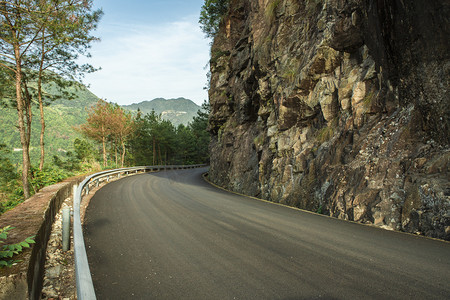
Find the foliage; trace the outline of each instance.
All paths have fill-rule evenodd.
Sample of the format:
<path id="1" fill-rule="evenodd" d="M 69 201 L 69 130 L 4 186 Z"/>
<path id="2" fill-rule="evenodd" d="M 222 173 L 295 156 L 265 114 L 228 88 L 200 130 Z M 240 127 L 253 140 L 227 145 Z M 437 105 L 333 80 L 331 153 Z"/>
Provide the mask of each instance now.
<path id="1" fill-rule="evenodd" d="M 0 144 L 0 214 L 9 209 L 15 206 L 20 203 L 23 197 L 23 191 L 20 186 L 19 176 L 14 167 L 11 163 L 8 157 L 9 151 L 7 150 L 5 145 Z"/>
<path id="2" fill-rule="evenodd" d="M 44 73 L 45 69 L 60 74 L 75 74 L 93 70 L 88 66 L 78 66 L 76 62 L 79 55 L 89 55 L 86 51 L 89 47 L 89 43 L 96 39 L 88 34 L 94 28 L 102 13 L 100 10 L 92 12 L 92 1 L 86 0 L 65 0 L 59 1 L 43 0 L 41 1 L 0 1 L 0 66 L 2 70 L 1 77 L 6 77 L 8 84 L 0 84 L 2 100 L 6 97 L 14 105 L 18 113 L 17 126 L 20 136 L 22 151 L 22 186 L 25 199 L 30 196 L 29 180 L 31 164 L 29 156 L 32 120 L 32 107 L 36 97 L 32 87 L 32 82 L 37 82 L 37 97 L 40 108 L 41 124 L 41 170 L 44 162 L 44 133 L 45 123 L 43 111 L 43 102 L 42 83 L 50 72 Z"/>
<path id="3" fill-rule="evenodd" d="M 107 138 L 110 134 L 110 117 L 109 113 L 110 109 L 110 104 L 105 101 L 100 99 L 95 106 L 91 107 L 88 111 L 88 117 L 85 123 L 81 125 L 78 129 L 81 132 L 87 137 L 92 139 L 97 142 L 102 143 L 103 161 L 103 165 L 106 166 L 107 164 L 107 159 L 106 146 Z"/>
<path id="4" fill-rule="evenodd" d="M 13 256 L 18 254 L 22 252 L 24 248 L 30 248 L 30 244 L 35 244 L 34 236 L 32 236 L 27 238 L 23 241 L 19 243 L 7 245 L 2 245 L 0 252 L 0 267 L 6 267 L 4 266 L 11 267 L 14 263 L 21 262 L 18 260 L 12 260 Z M 5 226 L 7 227 L 0 228 L 0 244 L 4 244 L 8 236 L 8 232 L 15 228 L 10 226 Z"/>
<path id="5" fill-rule="evenodd" d="M 188 126 L 181 124 L 177 127 L 153 111 L 149 114 L 142 115 L 139 111 L 135 117 L 117 105 L 100 101 L 100 106 L 103 106 L 104 118 L 107 122 L 108 133 L 105 138 L 105 146 L 108 163 L 102 169 L 120 167 L 121 162 L 132 165 L 183 164 L 209 163 L 209 135 L 207 131 L 209 110 L 209 106 L 206 101 Z M 51 163 L 47 163 L 42 170 L 32 165 L 30 184 L 33 194 L 45 186 L 59 182 L 73 175 L 101 170 L 102 168 L 98 162 L 102 160 L 102 140 L 97 138 L 92 133 L 91 138 L 84 139 L 80 137 L 74 138 L 72 147 L 73 151 L 65 151 L 53 156 Z M 4 145 L 0 145 L 0 214 L 14 207 L 23 201 L 23 192 L 17 167 L 12 164 L 8 156 L 11 154 Z M 118 162 L 117 152 L 121 152 L 120 162 Z M 67 120 L 69 110 L 63 113 Z M 95 111 L 97 106 L 94 105 L 89 111 Z M 127 151 L 122 151 L 124 146 Z"/>
<path id="6" fill-rule="evenodd" d="M 52 105 L 44 106 L 46 125 L 46 133 L 44 138 L 46 149 L 46 156 L 50 158 L 56 155 L 61 155 L 68 151 L 73 151 L 73 140 L 82 138 L 82 134 L 78 132 L 73 128 L 85 122 L 87 117 L 87 112 L 84 108 L 92 106 L 99 99 L 82 85 L 75 84 L 67 88 L 68 92 L 73 94 L 74 98 L 71 100 L 65 98 L 61 92 L 61 98 L 54 101 Z M 17 113 L 16 109 L 7 107 L 0 107 L 0 123 L 6 125 L 0 127 L 0 144 L 6 144 L 9 150 L 21 148 L 19 132 L 16 127 L 12 125 L 17 123 Z M 33 122 L 31 127 L 30 154 L 30 158 L 33 162 L 39 160 L 39 138 L 40 126 L 39 122 Z M 6 155 L 13 165 L 20 163 L 22 158 L 22 151 L 11 151 Z M 46 92 L 54 94 L 59 93 L 56 86 L 47 83 L 43 88 Z M 32 111 L 33 115 L 39 115 L 39 110 L 33 107 Z M 12 124 L 8 127 L 6 124 Z"/>
<path id="7" fill-rule="evenodd" d="M 42 170 L 32 167 L 32 172 L 33 176 L 30 182 L 33 188 L 36 192 L 42 188 L 62 181 L 67 178 L 73 175 L 73 173 L 68 171 L 67 168 L 62 168 L 61 169 L 62 165 L 54 164 L 56 165 L 51 167 L 47 166 Z"/>
<path id="8" fill-rule="evenodd" d="M 76 138 L 74 141 L 75 157 L 80 161 L 88 161 L 94 159 L 94 152 L 95 148 L 94 147 L 88 140 Z"/>
<path id="9" fill-rule="evenodd" d="M 224 15 L 228 12 L 229 8 L 229 0 L 205 0 L 205 1 L 201 9 L 199 21 L 201 29 L 205 33 L 208 38 L 214 38 L 219 30 L 219 26 L 221 22 Z"/>
<path id="10" fill-rule="evenodd" d="M 134 132 L 130 140 L 130 148 L 131 160 L 134 165 L 179 164 L 208 163 L 209 159 L 209 134 L 207 130 L 209 106 L 205 103 L 202 106 L 203 110 L 199 110 L 191 123 L 187 126 L 181 124 L 176 128 L 169 122 L 163 119 L 153 111 L 149 114 L 143 116 L 139 114 L 136 116 Z"/>
<path id="11" fill-rule="evenodd" d="M 114 153 L 115 160 L 115 164 L 118 165 L 118 152 L 121 151 L 121 166 L 123 166 L 125 159 L 127 142 L 132 133 L 134 127 L 132 115 L 116 104 L 115 105 L 100 99 L 95 106 L 91 107 L 88 111 L 88 117 L 85 123 L 77 129 L 87 137 L 102 144 L 103 164 L 105 167 L 108 163 L 108 151 Z M 109 144 L 109 149 L 107 149 L 107 144 Z"/>

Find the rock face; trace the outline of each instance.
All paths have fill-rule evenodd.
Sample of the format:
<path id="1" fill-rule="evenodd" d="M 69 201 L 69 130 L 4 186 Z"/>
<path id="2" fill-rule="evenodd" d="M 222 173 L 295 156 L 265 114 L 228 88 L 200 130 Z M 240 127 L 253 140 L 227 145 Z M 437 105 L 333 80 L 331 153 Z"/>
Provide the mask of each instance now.
<path id="1" fill-rule="evenodd" d="M 448 1 L 356 0 L 230 0 L 230 13 L 225 17 L 211 50 L 211 84 L 209 94 L 211 106 L 209 129 L 212 136 L 210 177 L 216 183 L 232 190 L 336 217 L 450 240 L 450 136 L 449 132 L 450 28 L 450 5 Z"/>

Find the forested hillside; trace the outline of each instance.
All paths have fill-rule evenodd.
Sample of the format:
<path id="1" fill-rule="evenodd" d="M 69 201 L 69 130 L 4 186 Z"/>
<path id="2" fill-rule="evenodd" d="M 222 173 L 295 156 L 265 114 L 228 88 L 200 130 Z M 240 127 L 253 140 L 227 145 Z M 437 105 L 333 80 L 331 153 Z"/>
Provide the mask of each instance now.
<path id="1" fill-rule="evenodd" d="M 73 151 L 73 141 L 77 138 L 82 138 L 82 134 L 75 130 L 76 127 L 86 122 L 87 114 L 87 109 L 97 102 L 99 98 L 82 85 L 78 85 L 73 87 L 68 88 L 68 92 L 73 93 L 73 99 L 62 98 L 49 103 L 44 109 L 47 126 L 47 131 L 45 135 L 45 141 L 47 157 L 51 158 L 55 155 L 62 155 L 68 151 Z M 130 111 L 135 112 L 139 109 L 142 115 L 146 115 L 154 110 L 156 115 L 160 115 L 163 120 L 169 121 L 176 127 L 181 124 L 186 125 L 191 122 L 201 108 L 192 101 L 184 98 L 170 99 L 157 98 L 151 101 L 145 101 L 135 104 L 121 106 Z M 15 108 L 7 107 L 0 107 L 0 123 L 4 125 L 0 127 L 0 144 L 4 144 L 11 151 L 10 156 L 11 161 L 15 164 L 20 162 L 21 158 L 21 149 L 19 133 L 15 127 L 17 120 L 17 113 Z M 30 155 L 32 161 L 39 161 L 39 141 L 40 125 L 38 121 L 39 115 L 38 108 L 34 107 L 33 114 L 35 120 L 32 124 L 31 146 Z"/>
<path id="2" fill-rule="evenodd" d="M 65 99 L 61 98 L 50 103 L 44 109 L 47 126 L 47 131 L 45 135 L 45 141 L 47 157 L 53 157 L 53 155 L 60 154 L 73 149 L 73 142 L 77 137 L 81 137 L 81 134 L 75 131 L 74 126 L 78 126 L 86 121 L 87 114 L 86 109 L 98 101 L 98 97 L 89 91 L 85 86 L 79 85 L 68 88 L 74 95 L 72 100 Z M 11 159 L 13 163 L 18 163 L 21 159 L 21 149 L 19 133 L 16 127 L 17 119 L 17 112 L 15 108 L 7 107 L 0 107 L 0 114 L 0 144 L 4 144 L 11 152 Z M 33 113 L 34 122 L 32 124 L 31 147 L 30 155 L 32 161 L 39 161 L 39 135 L 40 131 L 39 114 L 38 108 L 34 106 Z"/>

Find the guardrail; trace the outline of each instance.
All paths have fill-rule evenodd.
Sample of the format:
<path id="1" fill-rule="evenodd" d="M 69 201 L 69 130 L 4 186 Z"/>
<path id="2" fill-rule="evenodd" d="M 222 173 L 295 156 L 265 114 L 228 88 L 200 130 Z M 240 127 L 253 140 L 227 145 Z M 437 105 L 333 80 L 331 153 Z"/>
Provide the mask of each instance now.
<path id="1" fill-rule="evenodd" d="M 74 247 L 75 267 L 77 291 L 77 299 L 86 300 L 96 299 L 94 288 L 90 271 L 85 247 L 80 215 L 80 206 L 83 193 L 88 194 L 89 190 L 91 184 L 99 185 L 100 179 L 107 177 L 108 182 L 111 175 L 115 175 L 119 176 L 124 173 L 128 174 L 132 172 L 138 173 L 140 171 L 146 172 L 155 171 L 181 169 L 186 169 L 203 167 L 207 165 L 171 165 L 167 166 L 148 166 L 124 168 L 100 172 L 89 176 L 83 180 L 76 190 L 73 201 L 73 231 Z"/>

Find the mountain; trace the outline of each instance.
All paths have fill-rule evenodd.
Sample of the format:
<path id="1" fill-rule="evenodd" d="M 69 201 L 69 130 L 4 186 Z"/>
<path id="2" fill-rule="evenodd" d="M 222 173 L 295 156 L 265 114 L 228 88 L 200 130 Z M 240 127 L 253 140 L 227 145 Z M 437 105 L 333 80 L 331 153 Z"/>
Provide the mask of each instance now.
<path id="1" fill-rule="evenodd" d="M 98 97 L 93 94 L 84 85 L 78 85 L 67 89 L 75 94 L 75 98 L 71 100 L 65 99 L 59 99 L 52 102 L 44 108 L 46 124 L 46 131 L 44 140 L 46 147 L 46 161 L 50 161 L 52 156 L 67 151 L 71 151 L 74 139 L 82 135 L 74 130 L 74 126 L 78 126 L 86 121 L 87 113 L 86 109 L 98 101 Z M 17 121 L 17 109 L 0 107 L 0 144 L 5 144 L 10 151 L 12 151 L 11 158 L 14 163 L 20 162 L 22 158 L 19 133 L 16 127 Z M 40 150 L 39 145 L 40 125 L 38 108 L 33 108 L 33 114 L 31 144 L 30 157 L 33 162 L 39 161 Z"/>
<path id="2" fill-rule="evenodd" d="M 180 124 L 186 125 L 191 122 L 193 118 L 201 108 L 191 100 L 183 98 L 171 99 L 157 98 L 150 101 L 145 101 L 138 103 L 127 105 L 122 106 L 124 109 L 135 112 L 139 109 L 143 114 L 151 113 L 152 110 L 154 110 L 156 114 L 161 114 L 162 118 L 171 121 L 176 127 Z"/>

